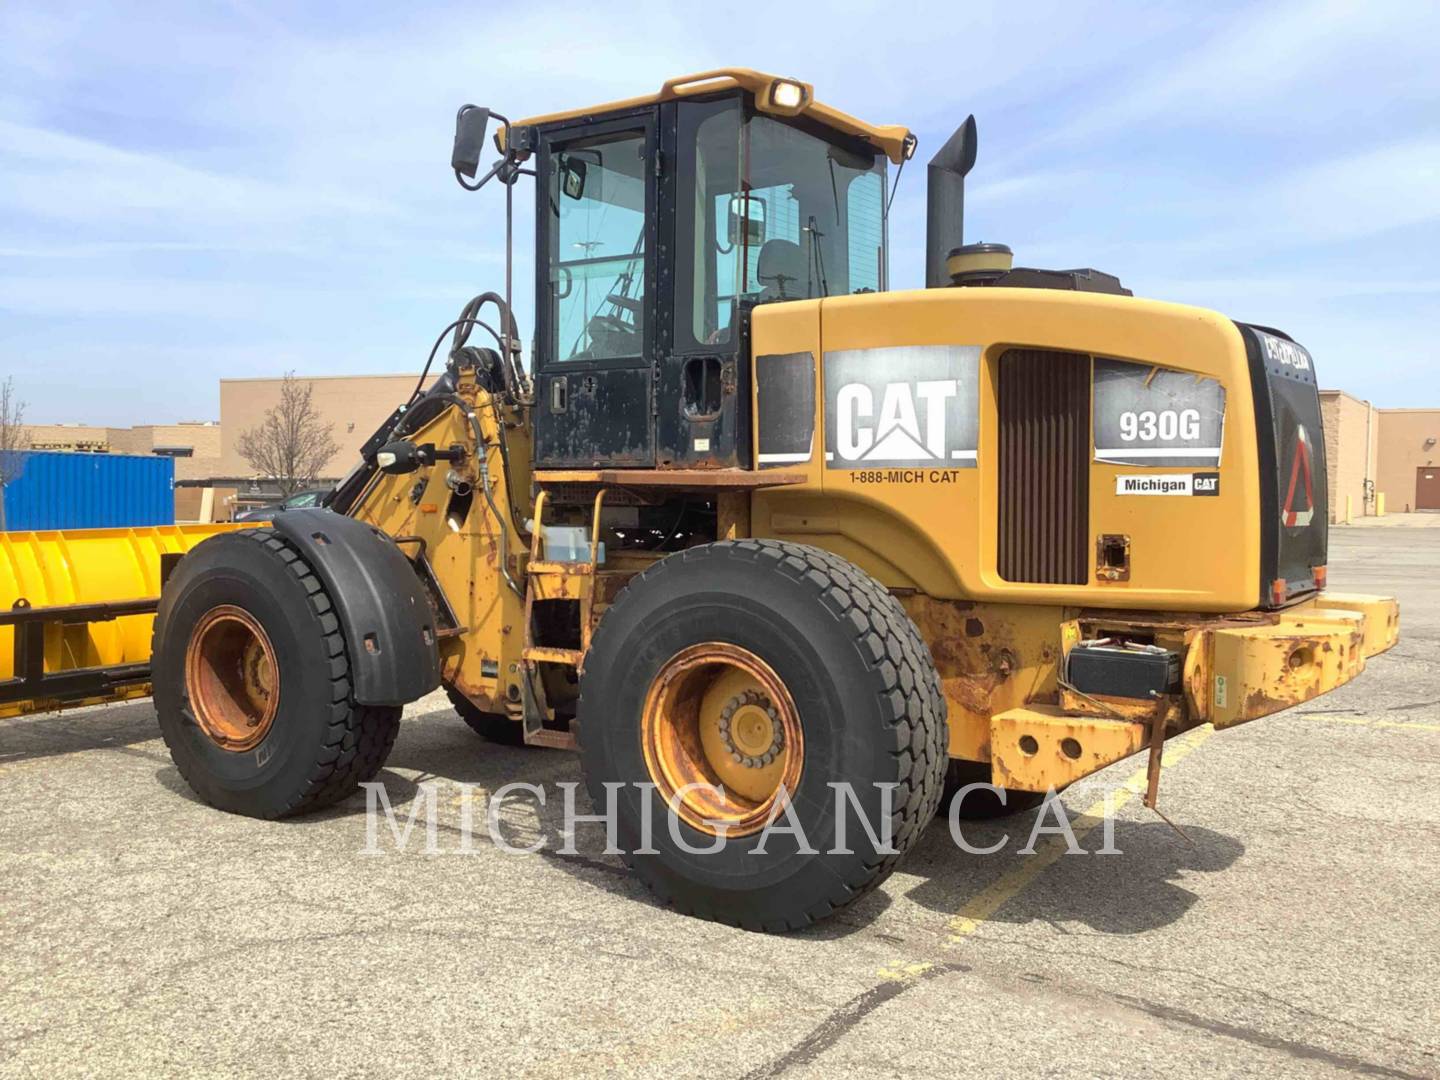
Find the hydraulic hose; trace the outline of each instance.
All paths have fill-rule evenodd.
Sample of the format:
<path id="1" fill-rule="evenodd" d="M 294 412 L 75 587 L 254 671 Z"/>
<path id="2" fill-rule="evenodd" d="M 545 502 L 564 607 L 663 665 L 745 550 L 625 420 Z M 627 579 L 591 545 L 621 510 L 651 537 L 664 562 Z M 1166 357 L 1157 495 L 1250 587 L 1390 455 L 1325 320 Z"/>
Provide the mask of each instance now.
<path id="1" fill-rule="evenodd" d="M 486 452 L 487 444 L 477 415 L 464 399 L 453 393 L 437 394 L 437 398 L 448 401 L 460 410 L 471 426 L 476 441 L 476 454 L 484 497 L 499 531 L 500 571 L 507 584 L 516 595 L 523 599 L 525 594 L 510 572 L 508 564 L 509 540 L 508 536 L 509 524 L 501 513 L 495 501 Z"/>

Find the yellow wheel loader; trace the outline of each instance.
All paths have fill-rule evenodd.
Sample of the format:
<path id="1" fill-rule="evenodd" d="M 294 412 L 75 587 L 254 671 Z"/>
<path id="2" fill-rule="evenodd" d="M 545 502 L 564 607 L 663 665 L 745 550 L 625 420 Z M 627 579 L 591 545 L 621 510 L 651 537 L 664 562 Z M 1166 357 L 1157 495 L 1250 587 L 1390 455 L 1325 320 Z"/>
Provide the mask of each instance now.
<path id="1" fill-rule="evenodd" d="M 418 387 L 364 446 L 362 459 L 319 508 L 281 512 L 270 528 L 5 538 L 0 707 L 13 713 L 153 692 L 161 729 L 180 772 L 203 799 L 222 809 L 269 819 L 342 799 L 384 763 L 405 704 L 443 686 L 463 719 L 488 740 L 577 749 L 594 804 L 613 813 L 627 863 L 661 898 L 698 915 L 765 931 L 796 927 L 833 913 L 882 881 L 952 792 L 956 815 L 997 817 L 1130 755 L 1150 751 L 1152 806 L 1163 740 L 1202 724 L 1233 727 L 1343 685 L 1399 637 L 1393 599 L 1327 594 L 1324 442 L 1311 354 L 1284 333 L 1195 308 L 1137 298 L 1102 271 L 1017 268 L 1006 246 L 963 242 L 963 189 L 977 146 L 971 117 L 928 164 L 926 289 L 888 290 L 888 205 L 917 139 L 903 127 L 866 124 L 816 100 L 808 83 L 732 68 L 671 80 L 651 95 L 519 121 L 470 105 L 458 114 L 451 167 L 463 187 L 505 191 L 505 291 L 477 296 L 439 337 Z M 535 184 L 536 324 L 528 369 L 511 306 L 512 193 Z"/>

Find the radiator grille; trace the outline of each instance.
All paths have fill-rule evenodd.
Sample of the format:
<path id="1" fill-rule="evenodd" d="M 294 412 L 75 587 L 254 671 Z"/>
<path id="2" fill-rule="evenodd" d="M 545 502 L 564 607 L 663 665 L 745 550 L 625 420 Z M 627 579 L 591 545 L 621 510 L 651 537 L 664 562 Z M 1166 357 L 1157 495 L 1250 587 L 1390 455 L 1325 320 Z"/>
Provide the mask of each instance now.
<path id="1" fill-rule="evenodd" d="M 1085 584 L 1088 579 L 1088 514 L 1089 414 L 1091 363 L 1087 355 L 1037 350 L 1009 350 L 1000 358 L 998 386 L 999 444 L 998 570 L 1001 577 L 1014 583 Z"/>

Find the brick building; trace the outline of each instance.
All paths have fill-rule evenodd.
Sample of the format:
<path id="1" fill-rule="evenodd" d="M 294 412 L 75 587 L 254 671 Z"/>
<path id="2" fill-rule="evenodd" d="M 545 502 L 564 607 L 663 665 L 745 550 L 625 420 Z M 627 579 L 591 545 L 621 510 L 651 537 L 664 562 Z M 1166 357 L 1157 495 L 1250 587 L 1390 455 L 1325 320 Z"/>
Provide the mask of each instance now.
<path id="1" fill-rule="evenodd" d="M 217 475 L 220 462 L 221 442 L 220 425 L 214 421 L 196 421 L 165 425 L 145 425 L 126 428 L 68 424 L 25 424 L 25 439 L 30 449 L 167 456 L 175 459 L 176 482 L 206 481 Z"/>
<path id="2" fill-rule="evenodd" d="M 347 473 L 358 459 L 360 446 L 397 407 L 407 401 L 416 384 L 416 374 L 396 375 L 328 376 L 299 376 L 300 380 L 312 384 L 312 402 L 323 422 L 331 425 L 331 435 L 339 448 L 322 471 L 322 479 L 335 480 Z M 282 378 L 249 378 L 220 380 L 221 448 L 218 476 L 234 479 L 251 478 L 255 471 L 238 453 L 237 444 L 241 434 L 261 423 L 267 410 L 279 403 Z"/>
<path id="3" fill-rule="evenodd" d="M 1387 512 L 1440 509 L 1440 409 L 1380 409 L 1342 390 L 1320 391 L 1328 472 L 1327 483 L 1332 523 L 1376 513 L 1376 494 L 1384 494 Z M 261 422 L 267 409 L 279 403 L 281 377 L 220 380 L 220 421 L 115 428 L 70 424 L 26 425 L 32 448 L 168 455 L 175 458 L 177 487 L 216 487 L 217 516 L 221 504 L 264 502 L 278 493 L 237 454 L 239 434 Z M 415 387 L 415 375 L 310 376 L 314 404 L 339 448 L 322 472 L 321 481 L 332 481 L 344 475 L 358 459 L 359 447 Z"/>
<path id="4" fill-rule="evenodd" d="M 1386 512 L 1409 512 L 1417 510 L 1440 510 L 1440 409 L 1380 409 L 1341 390 L 1324 390 L 1320 391 L 1327 463 L 1327 483 L 1332 524 L 1352 518 L 1376 513 L 1376 494 L 1384 494 Z"/>

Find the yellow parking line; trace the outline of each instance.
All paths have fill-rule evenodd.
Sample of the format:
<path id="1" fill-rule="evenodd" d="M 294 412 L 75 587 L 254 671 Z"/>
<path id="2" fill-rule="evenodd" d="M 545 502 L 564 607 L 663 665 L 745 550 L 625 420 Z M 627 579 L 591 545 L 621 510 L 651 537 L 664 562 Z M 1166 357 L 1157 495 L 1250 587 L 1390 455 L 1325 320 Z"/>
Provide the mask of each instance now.
<path id="1" fill-rule="evenodd" d="M 934 968 L 934 964 L 927 962 L 897 962 L 879 970 L 878 974 L 883 981 L 894 982 L 908 982 L 927 974 Z"/>
<path id="2" fill-rule="evenodd" d="M 1001 907 L 1019 893 L 1068 850 L 1064 836 L 1050 835 L 1037 845 L 1035 855 L 1022 857 L 1018 865 L 968 901 L 949 922 L 950 942 L 956 943 L 973 934 Z M 1089 807 L 1081 816 L 1071 822 L 1071 829 L 1077 842 L 1103 822 L 1107 797 L 1113 810 L 1118 810 L 1143 790 L 1146 784 L 1147 768 L 1141 768 L 1131 775 L 1125 782 Z M 1185 758 L 1214 733 L 1213 727 L 1206 725 L 1166 742 L 1163 758 L 1164 766 L 1172 766 Z"/>

